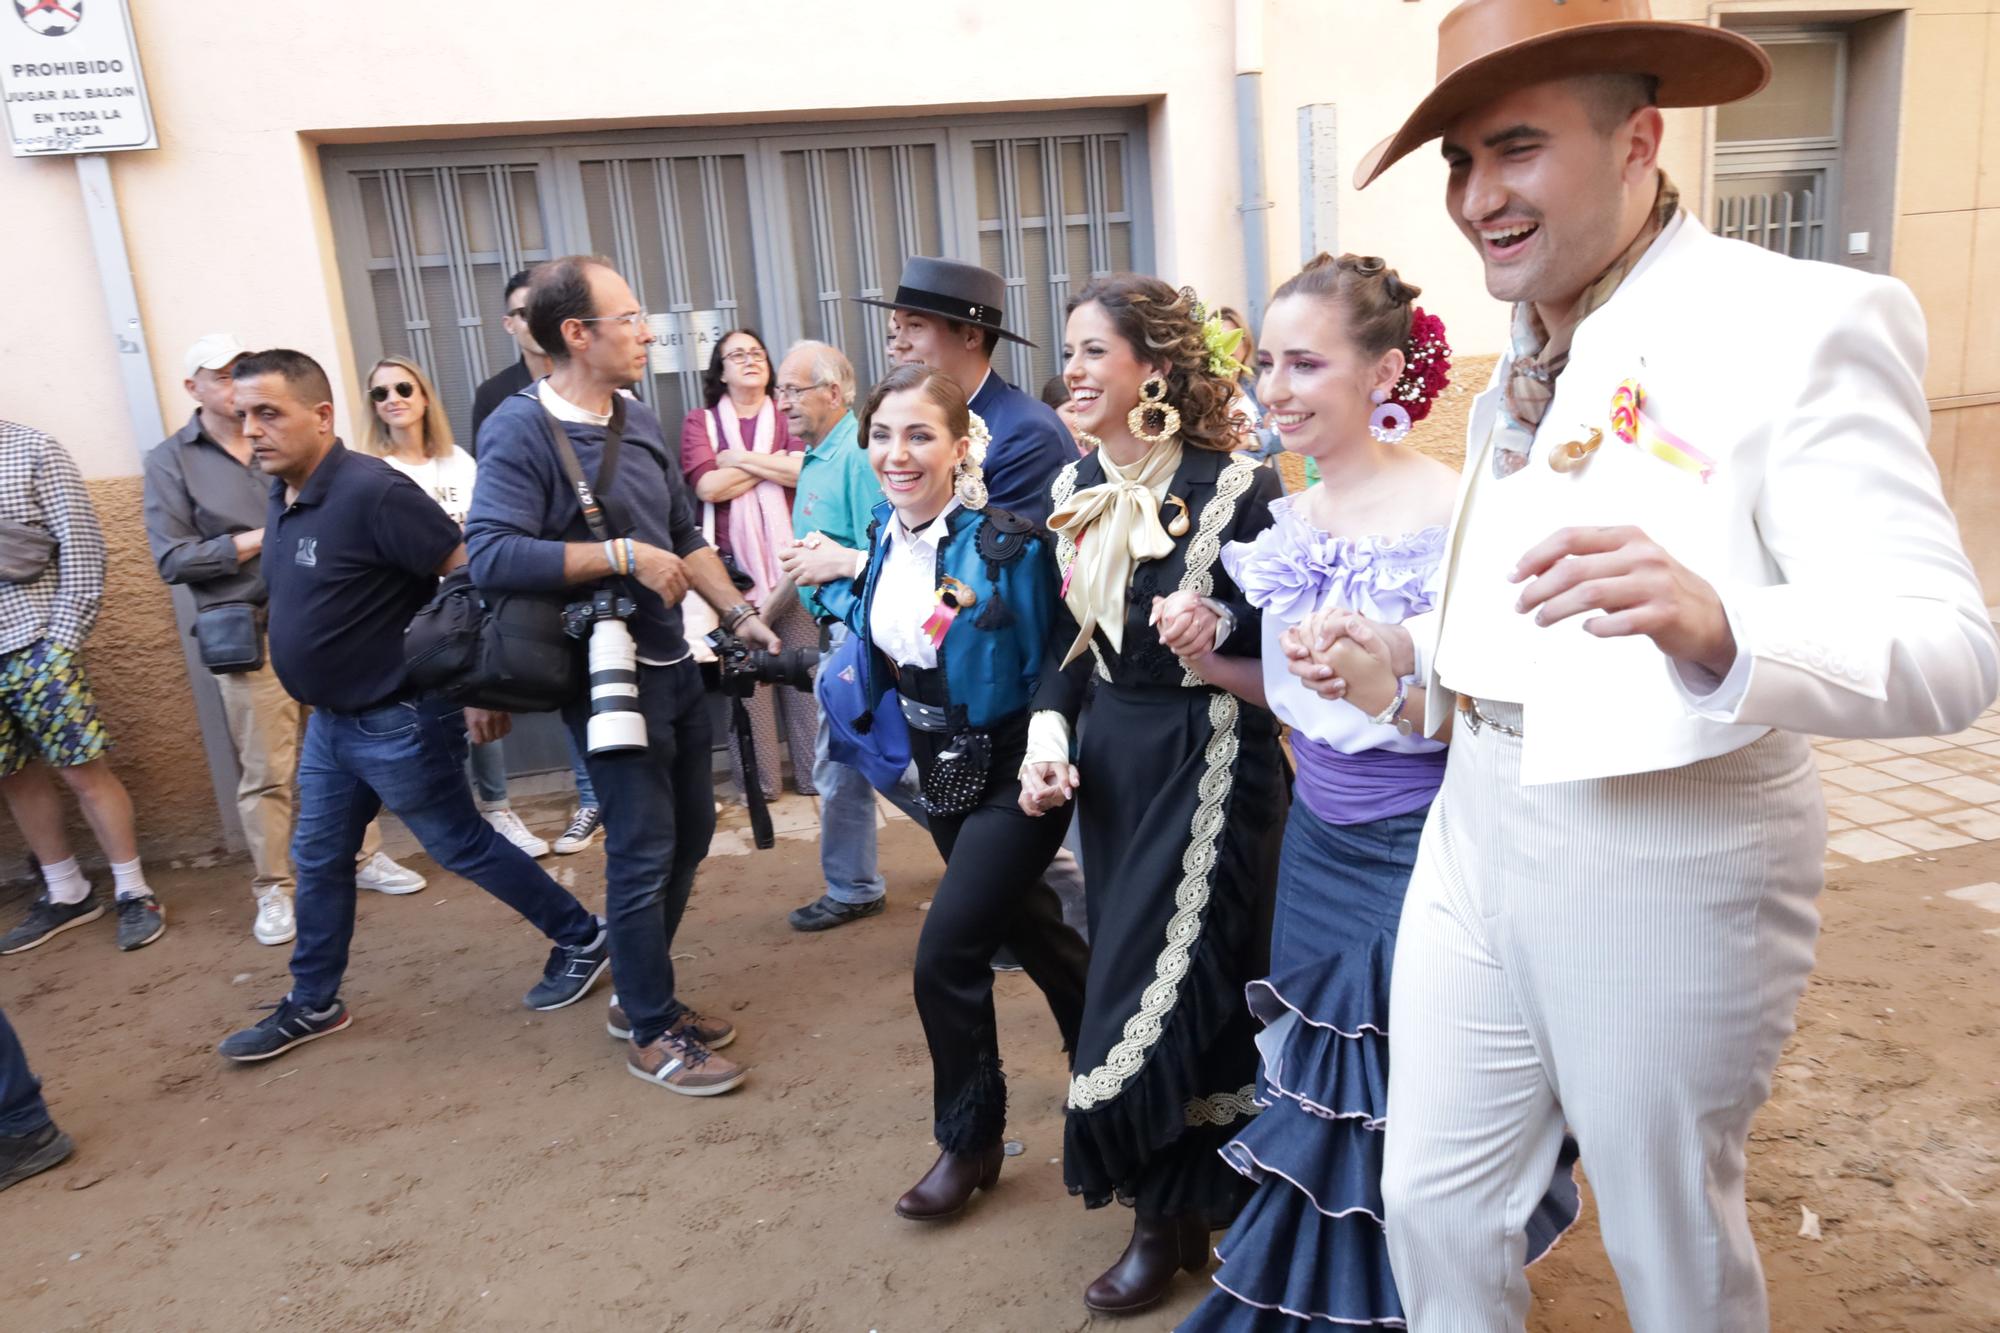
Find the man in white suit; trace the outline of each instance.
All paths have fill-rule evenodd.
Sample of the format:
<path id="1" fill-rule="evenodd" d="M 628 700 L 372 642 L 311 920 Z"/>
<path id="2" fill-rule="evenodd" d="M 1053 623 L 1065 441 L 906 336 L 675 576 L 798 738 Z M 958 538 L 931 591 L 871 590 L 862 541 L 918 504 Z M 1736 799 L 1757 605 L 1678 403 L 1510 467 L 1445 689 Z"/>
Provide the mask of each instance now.
<path id="1" fill-rule="evenodd" d="M 1658 164 L 1663 106 L 1708 106 L 1753 94 L 1769 77 L 1758 47 L 1721 29 L 1652 21 L 1644 0 L 1468 0 L 1442 21 L 1437 86 L 1399 132 L 1362 162 L 1359 185 L 1429 139 L 1443 138 L 1451 216 L 1481 253 L 1490 293 L 1515 305 L 1510 349 L 1473 413 L 1441 607 L 1410 633 L 1356 631 L 1406 679 L 1394 703 L 1435 735 L 1457 716 L 1447 775 L 1430 817 L 1402 920 L 1392 994 L 1392 1064 L 1383 1197 L 1393 1262 L 1412 1328 L 1425 1333 L 1522 1329 L 1529 1304 L 1522 1230 L 1569 1128 L 1578 1141 L 1634 1329 L 1646 1333 L 1766 1329 L 1766 1298 L 1743 1199 L 1744 1146 L 1812 964 L 1826 824 L 1806 735 L 1897 736 L 1961 730 L 1995 696 L 2000 650 L 1927 451 L 1922 313 L 1902 283 L 1716 238 L 1685 212 Z M 1293 668 L 1332 694 L 1347 643 L 1325 639 Z"/>

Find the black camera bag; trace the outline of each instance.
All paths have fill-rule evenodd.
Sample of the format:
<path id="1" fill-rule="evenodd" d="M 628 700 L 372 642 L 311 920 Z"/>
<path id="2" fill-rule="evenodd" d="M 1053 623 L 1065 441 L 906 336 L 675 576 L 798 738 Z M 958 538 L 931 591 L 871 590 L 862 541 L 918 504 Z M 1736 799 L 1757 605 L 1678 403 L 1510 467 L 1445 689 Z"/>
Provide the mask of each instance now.
<path id="1" fill-rule="evenodd" d="M 511 592 L 483 594 L 472 582 L 469 568 L 463 566 L 446 576 L 433 600 L 417 612 L 404 634 L 405 659 L 409 682 L 421 690 L 440 694 L 466 706 L 513 712 L 553 711 L 576 698 L 584 687 L 583 646 L 563 630 L 563 608 L 571 598 L 567 592 Z M 593 489 L 584 479 L 573 448 L 557 420 L 543 408 L 543 423 L 593 537 L 604 542 L 612 537 Z M 624 415 L 622 399 L 615 397 L 596 489 L 607 490 L 615 476 L 621 449 Z"/>

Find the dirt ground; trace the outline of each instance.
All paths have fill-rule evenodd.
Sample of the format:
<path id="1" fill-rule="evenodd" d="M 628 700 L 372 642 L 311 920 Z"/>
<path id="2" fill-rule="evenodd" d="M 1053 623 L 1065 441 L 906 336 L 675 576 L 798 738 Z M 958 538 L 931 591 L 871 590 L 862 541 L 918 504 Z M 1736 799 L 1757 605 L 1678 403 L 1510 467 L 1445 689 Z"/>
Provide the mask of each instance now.
<path id="1" fill-rule="evenodd" d="M 1122 1248 L 1127 1215 L 1086 1211 L 1063 1193 L 1059 1164 L 1063 1071 L 1053 1025 L 1024 977 L 998 978 L 1018 1156 L 958 1222 L 927 1228 L 898 1220 L 889 1205 L 931 1160 L 926 1055 L 909 997 L 909 961 L 937 864 L 920 832 L 897 821 L 882 836 L 892 904 L 886 916 L 818 937 L 793 935 L 782 915 L 817 891 L 812 841 L 710 861 L 681 936 L 683 993 L 741 1025 L 733 1055 L 755 1065 L 744 1090 L 709 1102 L 677 1098 L 627 1077 L 603 1026 L 603 993 L 553 1016 L 520 1008 L 544 954 L 532 931 L 471 886 L 442 876 L 413 898 L 365 896 L 346 996 L 357 1018 L 351 1030 L 261 1067 L 225 1068 L 212 1044 L 283 992 L 285 952 L 252 943 L 242 867 L 167 870 L 156 877 L 172 926 L 161 943 L 128 957 L 114 951 L 109 921 L 0 964 L 0 1001 L 23 1036 L 59 1121 L 81 1145 L 71 1163 L 0 1195 L 0 1330 L 762 1329 L 847 1331 L 1166 1329 L 1200 1297 L 1191 1278 L 1161 1310 L 1127 1320 L 1090 1319 L 1079 1289 Z M 1751 1216 L 1768 1268 L 1775 1328 L 1850 1333 L 2000 1330 L 2000 1059 L 1995 1058 L 2000 918 L 1946 892 L 2000 876 L 2000 843 L 1833 871 L 1818 970 L 1751 1149 Z M 1617 1286 L 1589 1221 L 1533 1272 L 1538 1332 L 1595 1333 L 1625 1327 Z M 602 900 L 596 852 L 559 861 L 589 903 Z M 1819 1238 L 1800 1236 L 1804 1208 L 1819 1216 Z"/>

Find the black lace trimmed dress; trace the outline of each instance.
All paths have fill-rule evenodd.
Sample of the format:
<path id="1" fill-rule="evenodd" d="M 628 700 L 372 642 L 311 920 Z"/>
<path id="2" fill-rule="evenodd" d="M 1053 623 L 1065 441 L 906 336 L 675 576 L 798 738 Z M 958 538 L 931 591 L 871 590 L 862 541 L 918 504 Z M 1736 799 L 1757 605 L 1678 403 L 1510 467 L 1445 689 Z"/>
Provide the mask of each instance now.
<path id="1" fill-rule="evenodd" d="M 1276 472 L 1226 454 L 1187 448 L 1168 490 L 1187 502 L 1191 523 L 1168 556 L 1136 565 L 1127 594 L 1122 653 L 1099 632 L 1069 668 L 1045 670 L 1035 706 L 1067 715 L 1077 738 L 1078 807 L 1092 948 L 1066 1117 L 1064 1169 L 1067 1187 L 1094 1208 L 1118 1199 L 1153 1217 L 1200 1213 L 1214 1230 L 1228 1225 L 1247 1197 L 1250 1185 L 1218 1155 L 1234 1128 L 1255 1112 L 1256 1027 L 1245 1002 L 1245 986 L 1265 970 L 1272 889 L 1289 791 L 1273 716 L 1189 674 L 1148 623 L 1154 598 L 1186 588 L 1224 603 L 1237 619 L 1224 653 L 1257 655 L 1261 622 L 1218 562 L 1223 543 L 1249 540 L 1270 523 L 1269 502 L 1282 492 Z M 1064 467 L 1051 489 L 1055 507 L 1105 478 L 1094 455 Z M 1058 661 L 1079 630 L 1064 604 L 1050 640 Z M 1076 558 L 1072 542 L 1058 538 L 1058 561 L 1066 575 Z"/>

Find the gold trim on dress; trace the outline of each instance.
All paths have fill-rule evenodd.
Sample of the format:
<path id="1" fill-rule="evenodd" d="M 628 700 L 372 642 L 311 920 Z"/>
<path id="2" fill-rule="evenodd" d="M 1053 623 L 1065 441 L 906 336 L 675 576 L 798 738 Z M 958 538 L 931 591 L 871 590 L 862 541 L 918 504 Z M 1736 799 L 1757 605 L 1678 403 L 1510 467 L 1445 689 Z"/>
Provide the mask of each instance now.
<path id="1" fill-rule="evenodd" d="M 1240 1118 L 1252 1118 L 1260 1114 L 1264 1106 L 1255 1099 L 1255 1083 L 1246 1085 L 1236 1092 L 1224 1092 L 1208 1097 L 1190 1099 L 1186 1105 L 1186 1123 L 1190 1126 L 1222 1126 Z"/>
<path id="2" fill-rule="evenodd" d="M 1213 566 L 1219 555 L 1223 530 L 1233 518 L 1238 502 L 1253 481 L 1257 465 L 1245 455 L 1236 454 L 1217 479 L 1215 494 L 1203 508 L 1197 535 L 1187 548 L 1185 571 L 1179 588 L 1205 598 L 1213 594 Z M 1185 667 L 1181 685 L 1191 688 L 1208 686 L 1207 682 L 1190 667 Z"/>

